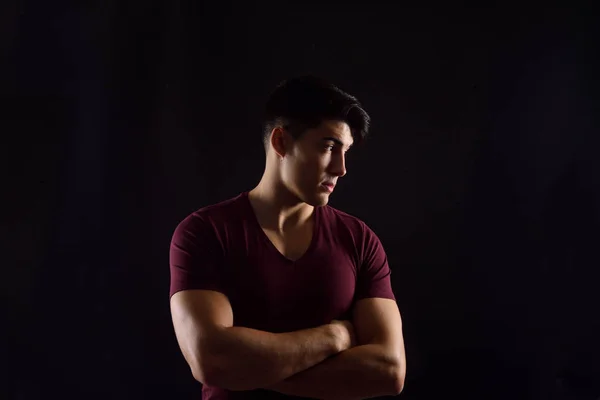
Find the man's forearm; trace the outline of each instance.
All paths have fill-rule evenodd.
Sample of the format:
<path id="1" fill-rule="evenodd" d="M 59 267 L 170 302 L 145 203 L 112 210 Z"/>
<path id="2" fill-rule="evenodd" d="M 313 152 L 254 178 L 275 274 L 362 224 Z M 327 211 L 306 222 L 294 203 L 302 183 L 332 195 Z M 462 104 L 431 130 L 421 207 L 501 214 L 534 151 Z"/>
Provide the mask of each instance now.
<path id="1" fill-rule="evenodd" d="M 211 349 L 206 353 L 211 356 L 204 360 L 206 367 L 202 368 L 205 374 L 203 383 L 231 390 L 249 390 L 268 386 L 285 379 L 297 373 L 313 366 L 344 349 L 334 326 L 329 325 L 316 328 L 287 333 L 277 334 L 241 327 L 223 328 L 208 345 Z"/>
<path id="2" fill-rule="evenodd" d="M 352 348 L 328 359 L 317 365 L 267 388 L 284 394 L 330 400 L 342 399 L 347 400 L 398 394 L 402 389 L 402 374 L 403 366 L 399 365 L 399 360 L 391 355 L 382 345 L 369 344 Z"/>

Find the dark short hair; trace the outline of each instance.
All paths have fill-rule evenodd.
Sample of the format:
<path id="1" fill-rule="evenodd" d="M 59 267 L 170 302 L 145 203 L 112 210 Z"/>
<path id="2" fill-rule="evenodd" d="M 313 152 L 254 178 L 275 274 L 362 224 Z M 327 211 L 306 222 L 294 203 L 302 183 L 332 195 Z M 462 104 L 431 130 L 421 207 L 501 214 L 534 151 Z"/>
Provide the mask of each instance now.
<path id="1" fill-rule="evenodd" d="M 263 139 L 265 147 L 267 149 L 272 130 L 277 126 L 281 126 L 289 132 L 295 140 L 299 138 L 306 130 L 315 128 L 326 120 L 334 120 L 346 122 L 350 128 L 355 143 L 357 144 L 364 140 L 368 134 L 370 122 L 370 117 L 356 98 L 323 79 L 313 76 L 302 76 L 282 81 L 271 93 L 267 101 L 265 109 Z"/>

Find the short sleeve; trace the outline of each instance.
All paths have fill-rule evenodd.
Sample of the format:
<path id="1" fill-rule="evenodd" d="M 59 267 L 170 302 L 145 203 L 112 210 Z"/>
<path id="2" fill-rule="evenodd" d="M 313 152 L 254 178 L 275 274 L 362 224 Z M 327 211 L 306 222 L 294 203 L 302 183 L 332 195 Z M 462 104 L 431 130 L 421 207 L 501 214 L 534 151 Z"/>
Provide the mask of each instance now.
<path id="1" fill-rule="evenodd" d="M 361 263 L 357 277 L 357 284 L 355 298 L 357 300 L 368 298 L 384 298 L 396 300 L 392 289 L 390 276 L 391 272 L 389 267 L 386 253 L 377 235 L 367 226 L 363 223 L 364 232 L 362 242 Z"/>
<path id="2" fill-rule="evenodd" d="M 196 289 L 211 290 L 223 292 L 223 267 L 224 261 L 222 246 L 218 239 L 213 226 L 198 215 L 192 214 L 182 221 L 175 229 L 170 246 L 170 297 L 178 291 Z"/>

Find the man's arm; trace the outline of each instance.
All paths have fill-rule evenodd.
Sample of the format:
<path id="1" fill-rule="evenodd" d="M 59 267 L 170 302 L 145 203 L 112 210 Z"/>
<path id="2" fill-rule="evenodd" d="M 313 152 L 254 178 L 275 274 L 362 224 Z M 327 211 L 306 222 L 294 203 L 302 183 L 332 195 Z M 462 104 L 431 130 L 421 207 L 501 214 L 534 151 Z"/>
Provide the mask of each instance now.
<path id="1" fill-rule="evenodd" d="M 341 399 L 347 400 L 399 394 L 403 388 L 406 371 L 406 362 L 401 317 L 395 301 L 381 298 L 371 298 L 358 301 L 354 310 L 353 320 L 359 345 L 343 352 L 305 371 L 267 388 L 284 394 L 330 400 Z"/>
<path id="2" fill-rule="evenodd" d="M 178 343 L 195 379 L 205 384 L 231 390 L 249 390 L 269 386 L 317 364 L 329 357 L 352 346 L 349 326 L 338 322 L 315 328 L 287 333 L 277 334 L 246 328 L 233 326 L 233 312 L 226 296 L 220 292 L 205 290 L 184 290 L 174 294 L 171 299 L 171 313 Z"/>

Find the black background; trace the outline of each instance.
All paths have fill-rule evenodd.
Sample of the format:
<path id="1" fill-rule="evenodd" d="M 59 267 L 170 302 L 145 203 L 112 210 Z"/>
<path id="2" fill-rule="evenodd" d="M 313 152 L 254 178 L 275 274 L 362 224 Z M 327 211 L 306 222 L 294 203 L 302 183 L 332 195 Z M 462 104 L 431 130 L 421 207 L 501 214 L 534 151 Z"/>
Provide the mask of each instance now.
<path id="1" fill-rule="evenodd" d="M 0 277 L 5 314 L 2 325 L 2 386 L 10 399 L 73 398 L 100 399 L 199 399 L 201 387 L 192 377 L 176 344 L 168 307 L 168 246 L 174 228 L 189 212 L 252 188 L 259 181 L 264 164 L 259 116 L 268 92 L 283 78 L 308 73 L 320 75 L 360 98 L 373 120 L 372 137 L 348 159 L 348 175 L 342 179 L 329 204 L 362 218 L 379 235 L 388 253 L 396 295 L 403 317 L 408 366 L 405 399 L 469 398 L 478 399 L 596 399 L 600 394 L 599 297 L 600 189 L 597 127 L 598 59 L 594 10 L 590 7 L 549 8 L 411 7 L 401 5 L 277 3 L 259 5 L 181 1 L 112 1 L 76 3 L 4 1 L 0 7 L 3 179 L 3 266 Z"/>

